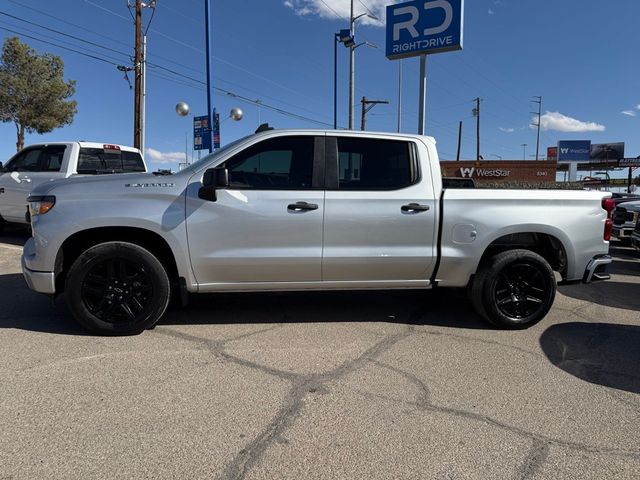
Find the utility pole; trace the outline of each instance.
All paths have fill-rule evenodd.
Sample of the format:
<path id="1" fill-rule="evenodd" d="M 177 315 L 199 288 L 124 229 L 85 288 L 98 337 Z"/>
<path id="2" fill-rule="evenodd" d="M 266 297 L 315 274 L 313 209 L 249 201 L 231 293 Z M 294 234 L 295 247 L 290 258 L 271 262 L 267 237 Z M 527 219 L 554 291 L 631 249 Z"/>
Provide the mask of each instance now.
<path id="1" fill-rule="evenodd" d="M 355 30 L 354 7 L 354 0 L 351 0 L 350 5 L 350 29 L 351 35 L 354 40 L 349 48 L 350 52 L 350 73 L 349 96 L 349 123 L 348 127 L 350 131 L 354 129 L 354 106 L 355 98 L 354 100 L 355 92 Z"/>
<path id="2" fill-rule="evenodd" d="M 481 97 L 475 98 L 476 106 L 473 110 L 473 116 L 475 116 L 477 121 L 477 153 L 476 160 L 479 161 L 481 156 L 480 153 L 480 121 L 481 111 L 480 107 Z"/>
<path id="3" fill-rule="evenodd" d="M 520 145 L 523 147 L 523 159 L 526 160 L 526 147 L 529 145 L 525 143 Z"/>
<path id="4" fill-rule="evenodd" d="M 461 120 L 459 123 L 458 141 L 457 152 L 456 161 L 460 161 L 461 149 L 462 133 L 463 123 Z"/>
<path id="5" fill-rule="evenodd" d="M 362 105 L 361 122 L 361 130 L 364 131 L 366 130 L 366 115 L 375 105 L 380 104 L 389 104 L 389 101 L 372 100 L 368 100 L 363 96 L 361 101 Z"/>
<path id="6" fill-rule="evenodd" d="M 532 100 L 533 103 L 537 103 L 539 106 L 538 112 L 530 112 L 538 115 L 538 120 L 536 124 L 531 124 L 537 128 L 537 135 L 536 150 L 536 154 L 535 158 L 537 162 L 539 159 L 539 152 L 540 136 L 541 122 L 542 100 L 543 96 L 534 96 L 534 98 L 538 100 Z"/>
<path id="7" fill-rule="evenodd" d="M 140 133 L 139 137 L 140 146 L 138 147 L 144 154 L 146 136 L 145 132 L 146 124 L 146 90 L 147 68 L 146 52 L 147 42 L 146 33 L 143 37 L 142 62 L 141 88 L 142 90 L 141 94 L 140 117 Z"/>
<path id="8" fill-rule="evenodd" d="M 143 38 L 142 29 L 142 0 L 135 0 L 135 12 L 134 16 L 135 20 L 135 52 L 134 65 L 135 69 L 134 90 L 134 147 L 140 149 L 141 145 L 142 117 L 141 113 L 142 81 L 143 44 L 142 43 Z"/>

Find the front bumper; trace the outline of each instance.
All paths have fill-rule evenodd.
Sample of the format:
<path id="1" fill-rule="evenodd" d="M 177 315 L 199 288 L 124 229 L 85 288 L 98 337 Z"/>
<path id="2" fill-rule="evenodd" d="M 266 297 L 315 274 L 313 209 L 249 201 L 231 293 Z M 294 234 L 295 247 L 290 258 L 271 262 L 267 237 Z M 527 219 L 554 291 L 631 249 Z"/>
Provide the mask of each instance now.
<path id="1" fill-rule="evenodd" d="M 55 276 L 54 272 L 39 272 L 31 270 L 26 267 L 24 255 L 21 260 L 23 276 L 29 288 L 37 292 L 51 295 L 55 294 Z"/>
<path id="2" fill-rule="evenodd" d="M 591 283 L 595 281 L 602 281 L 610 279 L 610 275 L 606 273 L 606 267 L 613 262 L 611 255 L 603 255 L 593 258 L 589 263 L 585 271 L 583 279 L 583 283 Z"/>

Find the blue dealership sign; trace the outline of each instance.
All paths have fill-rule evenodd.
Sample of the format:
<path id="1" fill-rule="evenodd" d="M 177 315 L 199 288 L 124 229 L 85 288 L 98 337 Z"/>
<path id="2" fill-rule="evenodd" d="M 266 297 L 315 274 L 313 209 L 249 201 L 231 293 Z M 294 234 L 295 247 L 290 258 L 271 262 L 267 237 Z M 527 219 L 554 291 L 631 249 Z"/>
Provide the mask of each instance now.
<path id="1" fill-rule="evenodd" d="M 390 59 L 396 59 L 428 54 L 459 50 L 463 49 L 463 34 L 464 0 L 420 0 L 387 6 L 386 45 L 386 56 Z"/>
<path id="2" fill-rule="evenodd" d="M 590 161 L 591 145 L 591 141 L 587 140 L 588 141 L 558 141 L 558 161 L 560 162 L 581 161 L 586 162 Z"/>
<path id="3" fill-rule="evenodd" d="M 200 116 L 198 117 L 194 117 L 194 150 L 211 150 L 212 143 L 211 132 L 212 132 L 211 125 L 210 116 Z"/>

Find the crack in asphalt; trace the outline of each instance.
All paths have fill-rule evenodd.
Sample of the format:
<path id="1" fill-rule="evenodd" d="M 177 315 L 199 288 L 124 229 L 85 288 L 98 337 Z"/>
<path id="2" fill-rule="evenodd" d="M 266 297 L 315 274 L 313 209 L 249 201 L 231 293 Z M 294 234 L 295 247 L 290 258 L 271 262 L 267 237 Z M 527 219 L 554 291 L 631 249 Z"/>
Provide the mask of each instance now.
<path id="1" fill-rule="evenodd" d="M 331 371 L 318 374 L 300 374 L 272 367 L 235 356 L 225 350 L 228 343 L 280 328 L 282 324 L 222 340 L 214 340 L 180 332 L 164 327 L 154 330 L 158 333 L 201 344 L 217 358 L 285 380 L 292 384 L 279 410 L 266 427 L 229 462 L 220 476 L 221 480 L 242 480 L 252 468 L 259 463 L 272 444 L 282 439 L 283 433 L 289 429 L 301 415 L 307 395 L 320 391 L 326 391 L 328 383 L 338 380 L 370 363 L 402 376 L 418 390 L 416 401 L 397 400 L 381 395 L 357 392 L 361 395 L 381 399 L 392 403 L 408 405 L 419 411 L 439 413 L 486 424 L 530 440 L 532 445 L 514 477 L 525 480 L 541 468 L 548 456 L 550 445 L 590 453 L 598 453 L 640 459 L 640 451 L 601 447 L 549 437 L 515 426 L 504 423 L 489 416 L 461 409 L 435 405 L 432 401 L 429 386 L 414 374 L 379 361 L 379 357 L 399 342 L 413 335 L 444 336 L 493 345 L 514 350 L 539 358 L 544 355 L 512 345 L 480 338 L 433 331 L 417 331 L 413 323 L 421 317 L 421 308 L 412 312 L 406 322 L 406 329 L 399 333 L 383 335 L 385 337 L 356 358 L 345 362 Z M 575 310 L 570 312 L 580 317 L 584 316 Z"/>
<path id="2" fill-rule="evenodd" d="M 187 334 L 163 327 L 155 330 L 157 333 L 199 343 L 208 348 L 213 355 L 240 366 L 254 369 L 272 376 L 292 382 L 292 387 L 286 396 L 280 409 L 264 430 L 234 457 L 219 477 L 225 480 L 243 479 L 246 475 L 261 459 L 266 450 L 291 426 L 300 415 L 305 404 L 304 400 L 309 394 L 326 390 L 325 385 L 341 378 L 375 360 L 397 343 L 412 334 L 415 328 L 411 323 L 422 316 L 422 307 L 410 314 L 404 331 L 391 335 L 387 335 L 356 358 L 347 361 L 330 371 L 317 374 L 299 374 L 270 367 L 235 356 L 225 351 L 225 344 L 277 328 L 278 326 L 223 340 L 212 340 Z"/>
<path id="3" fill-rule="evenodd" d="M 369 395 L 393 403 L 411 406 L 420 411 L 428 411 L 445 414 L 476 421 L 502 429 L 535 442 L 543 443 L 590 453 L 604 453 L 633 458 L 640 459 L 640 451 L 608 448 L 595 446 L 577 442 L 567 441 L 543 435 L 515 426 L 504 423 L 487 415 L 484 415 L 466 410 L 436 405 L 430 401 L 426 401 L 422 392 L 420 398 L 414 401 L 397 400 L 383 395 Z M 389 369 L 405 377 L 410 383 L 419 385 L 421 391 L 429 391 L 428 386 L 414 375 L 402 369 L 383 363 L 378 363 L 381 367 Z M 368 395 L 360 392 L 361 395 Z"/>
<path id="4" fill-rule="evenodd" d="M 549 442 L 545 442 L 537 439 L 533 441 L 532 446 L 515 476 L 513 480 L 525 480 L 532 477 L 542 466 L 545 462 L 549 454 Z"/>

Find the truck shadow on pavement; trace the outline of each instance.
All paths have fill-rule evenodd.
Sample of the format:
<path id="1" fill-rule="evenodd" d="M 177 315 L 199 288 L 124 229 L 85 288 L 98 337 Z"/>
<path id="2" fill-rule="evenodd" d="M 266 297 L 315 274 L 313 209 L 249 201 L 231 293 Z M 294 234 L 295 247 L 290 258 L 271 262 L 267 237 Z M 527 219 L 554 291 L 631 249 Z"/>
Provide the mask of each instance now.
<path id="1" fill-rule="evenodd" d="M 441 289 L 434 291 L 360 291 L 245 293 L 200 294 L 191 296 L 191 304 L 185 309 L 169 311 L 161 321 L 160 325 L 183 324 L 277 323 L 329 323 L 380 322 L 415 325 L 426 325 L 465 329 L 492 329 L 494 328 L 478 316 L 465 296 L 457 291 Z"/>
<path id="2" fill-rule="evenodd" d="M 434 291 L 389 291 L 258 293 L 228 293 L 191 295 L 189 306 L 185 308 L 171 306 L 160 321 L 159 325 L 199 325 L 289 323 L 367 323 L 380 322 L 404 324 L 438 326 L 463 329 L 489 329 L 493 328 L 476 314 L 465 296 L 458 292 L 441 289 Z M 0 329 L 9 328 L 38 332 L 68 335 L 86 335 L 85 331 L 75 322 L 61 297 L 52 302 L 45 296 L 29 291 L 21 274 L 0 275 Z"/>
<path id="3" fill-rule="evenodd" d="M 573 298 L 605 306 L 628 310 L 640 311 L 640 283 L 631 283 L 612 281 L 610 280 L 605 282 L 586 285 L 582 284 L 576 285 L 561 286 L 558 290 L 563 294 Z"/>
<path id="4" fill-rule="evenodd" d="M 572 375 L 587 382 L 633 393 L 640 393 L 640 372 L 637 368 L 640 364 L 640 326 L 600 323 L 572 322 L 550 326 L 540 337 L 540 344 L 548 359 L 559 368 Z"/>

